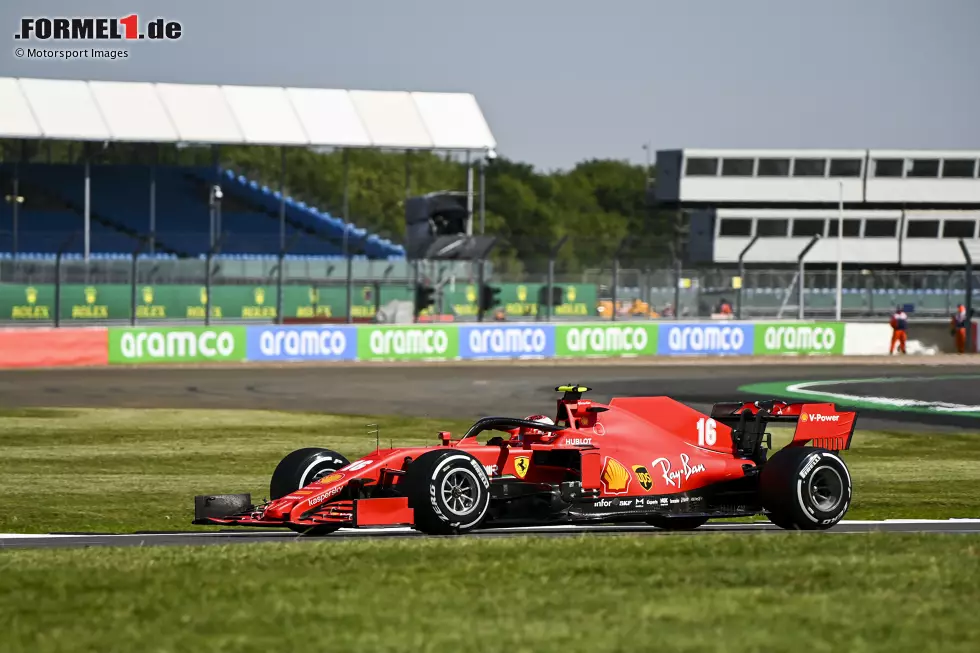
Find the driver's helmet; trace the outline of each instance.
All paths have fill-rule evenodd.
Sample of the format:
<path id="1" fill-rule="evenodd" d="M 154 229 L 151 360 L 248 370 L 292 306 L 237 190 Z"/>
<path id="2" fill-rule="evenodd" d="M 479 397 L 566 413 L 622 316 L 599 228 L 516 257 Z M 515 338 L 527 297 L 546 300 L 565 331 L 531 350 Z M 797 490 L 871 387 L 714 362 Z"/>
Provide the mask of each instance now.
<path id="1" fill-rule="evenodd" d="M 530 436 L 537 437 L 545 436 L 546 432 L 540 429 L 529 427 L 521 427 L 518 433 L 517 438 L 520 440 L 524 440 Z M 531 421 L 549 425 L 554 425 L 554 421 L 549 417 L 544 415 L 537 414 L 523 418 L 527 421 Z"/>

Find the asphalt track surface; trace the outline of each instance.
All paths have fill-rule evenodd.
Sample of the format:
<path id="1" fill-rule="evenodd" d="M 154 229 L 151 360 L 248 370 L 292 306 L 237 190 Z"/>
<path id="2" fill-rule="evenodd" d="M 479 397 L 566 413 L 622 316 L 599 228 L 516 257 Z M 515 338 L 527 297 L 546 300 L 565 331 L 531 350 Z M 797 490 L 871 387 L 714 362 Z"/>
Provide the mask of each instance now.
<path id="1" fill-rule="evenodd" d="M 357 415 L 394 415 L 473 419 L 488 415 L 522 416 L 553 411 L 557 384 L 580 383 L 593 387 L 592 399 L 605 402 L 614 396 L 668 395 L 703 411 L 716 401 L 760 398 L 738 390 L 743 385 L 762 382 L 889 378 L 893 382 L 877 384 L 865 381 L 836 385 L 837 390 L 968 404 L 980 401 L 980 365 L 964 358 L 924 358 L 883 359 L 857 364 L 852 360 L 716 359 L 668 363 L 661 361 L 526 362 L 514 363 L 253 366 L 26 370 L 0 370 L 0 409 L 39 407 L 215 408 L 302 411 Z M 117 535 L 0 535 L 0 547 L 95 546 L 228 543 L 309 540 L 287 531 L 239 531 L 232 533 L 176 533 Z M 980 431 L 980 421 L 973 417 L 861 410 L 857 428 L 902 431 Z M 968 521 L 914 522 L 845 522 L 830 531 L 843 533 L 876 530 L 911 532 L 980 532 L 980 524 Z M 591 526 L 482 532 L 481 538 L 505 534 L 664 533 L 649 526 Z M 709 524 L 693 533 L 718 532 L 758 533 L 780 531 L 770 524 Z M 384 532 L 376 530 L 341 532 L 328 539 L 419 536 L 404 529 Z"/>
<path id="2" fill-rule="evenodd" d="M 668 395 L 703 411 L 716 401 L 761 398 L 738 390 L 743 385 L 762 382 L 906 377 L 902 383 L 859 383 L 834 385 L 836 391 L 973 404 L 980 402 L 980 365 L 960 357 L 944 357 L 949 363 L 925 357 L 901 361 L 886 359 L 856 365 L 852 359 L 826 360 L 818 363 L 781 359 L 705 359 L 674 363 L 633 361 L 563 364 L 551 362 L 406 365 L 232 366 L 219 367 L 119 368 L 0 371 L 0 408 L 59 407 L 206 408 L 288 410 L 371 416 L 378 415 L 428 416 L 438 418 L 476 418 L 489 415 L 522 416 L 553 412 L 556 384 L 583 383 L 594 389 L 589 398 L 604 402 L 615 396 Z M 978 419 L 953 415 L 929 415 L 864 409 L 859 413 L 859 429 L 904 430 L 980 429 Z"/>

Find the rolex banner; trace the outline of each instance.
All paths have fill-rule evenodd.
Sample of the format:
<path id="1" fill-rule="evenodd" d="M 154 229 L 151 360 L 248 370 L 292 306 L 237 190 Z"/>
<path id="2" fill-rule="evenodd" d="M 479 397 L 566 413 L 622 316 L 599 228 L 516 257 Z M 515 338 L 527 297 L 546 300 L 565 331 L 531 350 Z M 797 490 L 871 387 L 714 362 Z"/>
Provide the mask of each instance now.
<path id="1" fill-rule="evenodd" d="M 64 284 L 61 288 L 61 320 L 76 323 L 111 320 L 130 320 L 132 287 L 127 284 Z M 136 289 L 136 319 L 141 320 L 204 320 L 208 297 L 204 285 L 183 285 L 139 285 Z M 216 320 L 227 319 L 269 322 L 276 318 L 276 285 L 216 285 L 211 288 L 211 317 Z M 53 321 L 55 309 L 55 290 L 53 284 L 0 284 L 0 321 L 28 322 Z M 287 318 L 346 317 L 347 286 L 285 285 L 282 310 Z M 497 308 L 509 319 L 536 319 L 542 311 L 538 303 L 544 284 L 510 284 L 499 284 L 501 305 Z M 382 306 L 393 300 L 412 300 L 413 289 L 403 284 L 382 285 L 379 298 L 374 285 L 354 284 L 351 311 L 354 318 L 374 318 L 379 301 Z M 589 316 L 596 313 L 597 298 L 596 285 L 555 284 L 562 301 L 556 303 L 553 314 L 557 317 Z M 443 286 L 442 303 L 426 313 L 439 312 L 467 319 L 478 315 L 477 285 L 456 283 Z"/>
<path id="2" fill-rule="evenodd" d="M 62 321 L 127 320 L 131 318 L 132 286 L 125 284 L 63 284 L 61 290 L 61 316 Z M 137 289 L 136 318 L 153 320 L 182 319 L 203 320 L 209 297 L 204 285 L 139 285 Z M 242 319 L 269 322 L 276 317 L 276 286 L 218 285 L 211 288 L 211 318 L 216 319 Z M 54 319 L 55 294 L 53 285 L 0 284 L 0 321 L 50 321 Z M 309 318 L 316 317 L 344 317 L 346 313 L 346 287 L 321 287 L 288 285 L 284 288 L 283 309 L 287 317 Z M 375 287 L 371 285 L 355 285 L 352 300 L 353 317 L 373 317 L 376 311 Z M 411 299 L 411 291 L 403 286 L 382 286 L 380 301 L 385 302 L 397 299 Z"/>

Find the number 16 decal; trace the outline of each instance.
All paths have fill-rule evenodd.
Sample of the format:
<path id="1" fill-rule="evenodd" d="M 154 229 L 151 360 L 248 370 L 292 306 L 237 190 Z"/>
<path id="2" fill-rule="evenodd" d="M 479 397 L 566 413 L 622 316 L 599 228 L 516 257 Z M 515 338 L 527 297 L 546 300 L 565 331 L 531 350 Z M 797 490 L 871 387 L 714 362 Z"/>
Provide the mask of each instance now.
<path id="1" fill-rule="evenodd" d="M 697 421 L 698 437 L 698 446 L 714 446 L 717 440 L 716 429 L 716 421 L 710 418 L 706 419 L 702 417 Z"/>

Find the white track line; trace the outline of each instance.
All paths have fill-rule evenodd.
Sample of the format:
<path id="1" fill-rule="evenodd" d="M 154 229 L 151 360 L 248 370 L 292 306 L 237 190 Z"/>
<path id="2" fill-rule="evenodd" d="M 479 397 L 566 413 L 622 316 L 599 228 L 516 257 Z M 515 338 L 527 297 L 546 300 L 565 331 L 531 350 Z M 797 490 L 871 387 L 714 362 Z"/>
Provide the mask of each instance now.
<path id="1" fill-rule="evenodd" d="M 97 537 L 119 539 L 135 538 L 148 539 L 164 537 L 235 537 L 280 536 L 287 533 L 282 530 L 262 530 L 264 531 L 148 533 L 142 534 L 56 534 L 0 533 L 0 540 L 37 539 L 43 540 Z M 555 525 L 485 529 L 480 532 L 546 532 L 550 531 L 591 532 L 629 528 L 631 524 L 611 524 L 609 525 Z M 933 519 L 842 520 L 840 524 L 864 525 L 937 524 L 980 524 L 980 518 L 952 518 L 944 520 Z M 357 529 L 342 528 L 337 533 L 356 535 L 370 535 L 390 533 L 415 533 L 414 529 L 407 527 L 374 527 Z M 772 523 L 760 521 L 761 522 L 721 523 L 709 523 L 705 526 L 709 529 L 741 529 L 776 528 Z M 654 529 L 639 523 L 633 526 Z"/>

